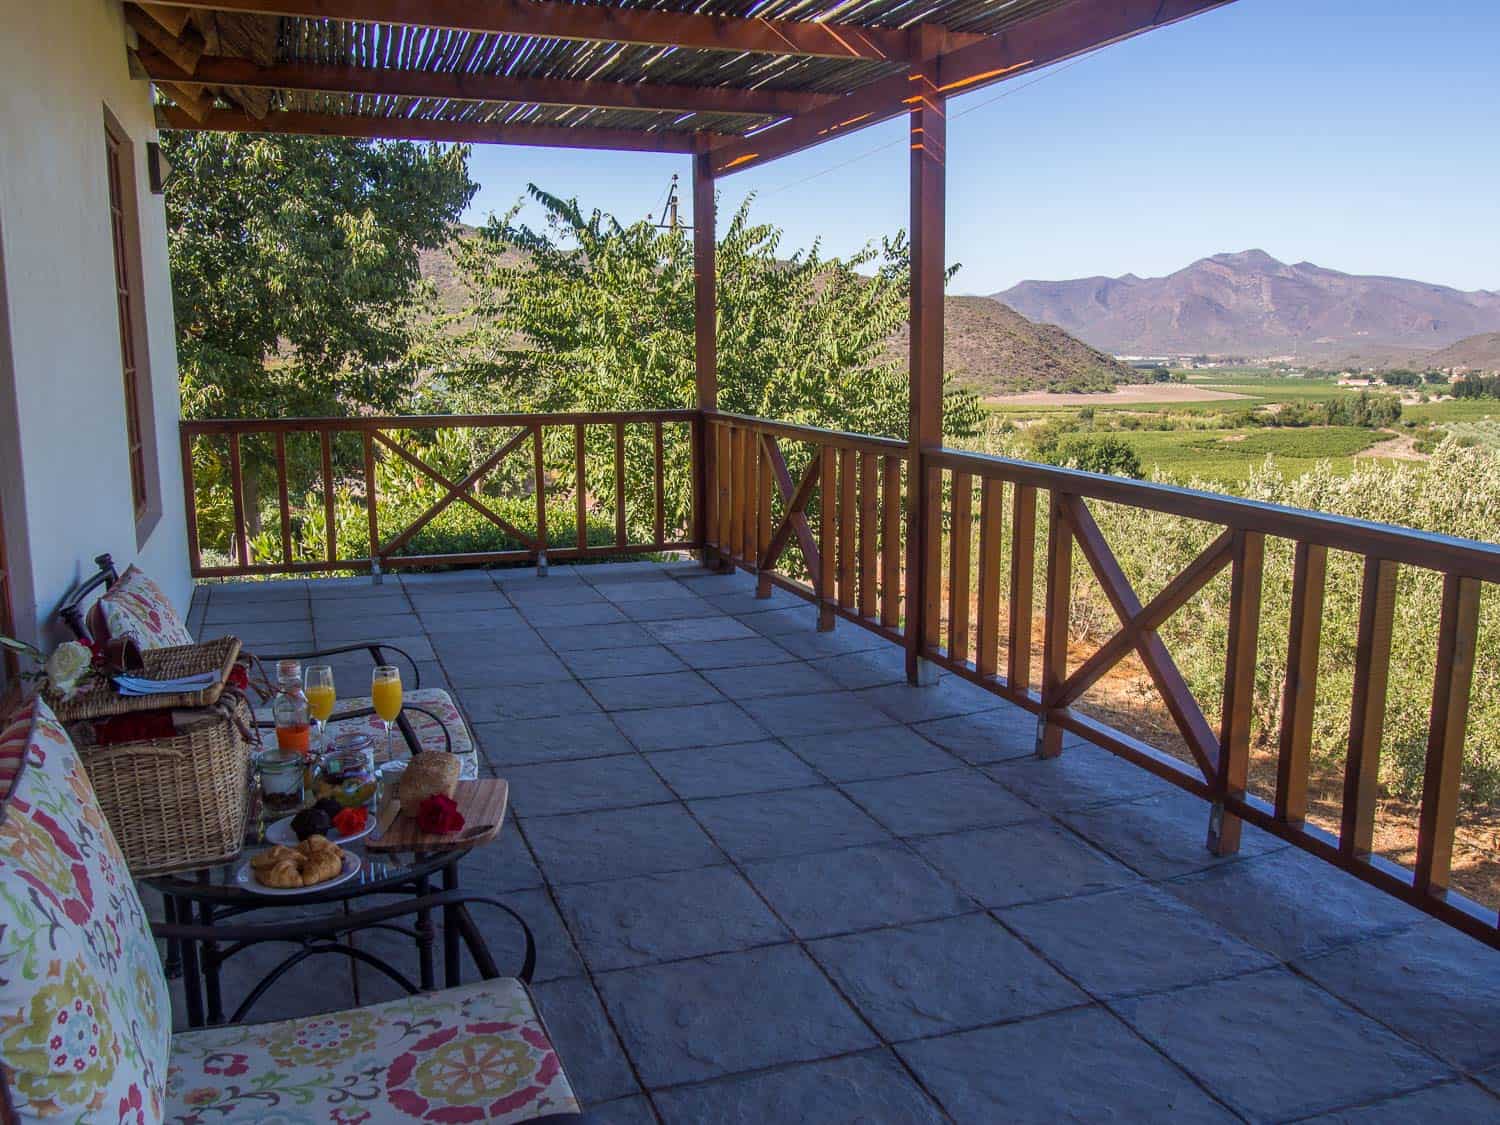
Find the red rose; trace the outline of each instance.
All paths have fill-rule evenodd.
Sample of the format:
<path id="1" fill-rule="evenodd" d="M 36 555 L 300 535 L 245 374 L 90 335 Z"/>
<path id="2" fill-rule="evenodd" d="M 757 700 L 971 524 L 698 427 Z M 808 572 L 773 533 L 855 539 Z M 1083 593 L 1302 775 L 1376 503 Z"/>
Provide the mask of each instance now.
<path id="1" fill-rule="evenodd" d="M 246 692 L 249 688 L 248 669 L 242 664 L 236 663 L 229 673 L 226 681 L 228 686 Z"/>
<path id="2" fill-rule="evenodd" d="M 425 833 L 433 835 L 444 835 L 459 831 L 465 825 L 465 819 L 452 799 L 440 794 L 435 794 L 422 801 L 418 807 L 417 820 L 419 828 Z"/>

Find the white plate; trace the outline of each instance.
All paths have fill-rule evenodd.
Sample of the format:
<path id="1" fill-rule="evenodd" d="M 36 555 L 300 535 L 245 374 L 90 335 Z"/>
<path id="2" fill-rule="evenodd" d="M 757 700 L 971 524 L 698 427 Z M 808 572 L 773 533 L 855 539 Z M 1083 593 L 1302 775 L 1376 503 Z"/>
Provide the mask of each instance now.
<path id="1" fill-rule="evenodd" d="M 340 874 L 327 881 L 309 887 L 287 888 L 272 888 L 261 884 L 255 877 L 250 865 L 253 855 L 245 858 L 236 870 L 235 882 L 244 889 L 253 893 L 276 897 L 296 896 L 318 893 L 347 881 L 357 874 L 361 866 L 361 858 L 354 853 L 346 851 L 343 855 L 342 869 Z"/>
<path id="2" fill-rule="evenodd" d="M 264 837 L 268 843 L 291 847 L 295 847 L 299 841 L 291 825 L 292 815 L 276 821 L 267 827 Z M 344 846 L 364 838 L 372 832 L 376 824 L 376 815 L 372 812 L 368 812 L 365 828 L 359 832 L 346 837 L 331 829 L 326 835 L 330 842 Z"/>

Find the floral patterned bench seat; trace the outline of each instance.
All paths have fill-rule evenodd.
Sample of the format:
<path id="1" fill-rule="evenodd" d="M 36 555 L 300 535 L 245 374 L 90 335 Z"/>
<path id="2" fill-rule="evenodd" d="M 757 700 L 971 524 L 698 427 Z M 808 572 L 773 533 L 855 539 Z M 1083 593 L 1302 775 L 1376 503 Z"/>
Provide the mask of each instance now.
<path id="1" fill-rule="evenodd" d="M 214 1028 L 171 1036 L 170 997 L 155 942 L 133 883 L 73 746 L 44 703 L 33 701 L 0 734 L 0 762 L 20 764 L 0 771 L 0 1103 L 6 1121 L 125 1125 L 233 1123 L 347 1125 L 539 1121 L 576 1117 L 580 1108 L 527 988 L 521 981 L 503 978 L 338 1013 L 254 1026 Z"/>

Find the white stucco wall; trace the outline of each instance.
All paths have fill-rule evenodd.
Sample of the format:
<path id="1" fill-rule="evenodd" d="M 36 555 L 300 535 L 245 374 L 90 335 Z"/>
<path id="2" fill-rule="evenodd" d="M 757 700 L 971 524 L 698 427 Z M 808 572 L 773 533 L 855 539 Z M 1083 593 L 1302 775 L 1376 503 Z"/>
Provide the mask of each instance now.
<path id="1" fill-rule="evenodd" d="M 179 404 L 163 199 L 150 193 L 144 144 L 156 138 L 148 84 L 128 75 L 123 18 L 118 0 L 0 0 L 0 240 L 5 324 L 0 339 L 0 412 L 0 471 L 17 591 L 19 632 L 32 625 L 43 638 L 56 606 L 76 581 L 93 572 L 92 556 L 110 550 L 120 567 L 134 561 L 154 577 L 185 613 L 190 591 L 177 437 Z M 144 301 L 162 516 L 139 550 L 130 486 L 107 186 L 104 112 L 106 107 L 128 135 L 135 165 L 145 290 Z"/>

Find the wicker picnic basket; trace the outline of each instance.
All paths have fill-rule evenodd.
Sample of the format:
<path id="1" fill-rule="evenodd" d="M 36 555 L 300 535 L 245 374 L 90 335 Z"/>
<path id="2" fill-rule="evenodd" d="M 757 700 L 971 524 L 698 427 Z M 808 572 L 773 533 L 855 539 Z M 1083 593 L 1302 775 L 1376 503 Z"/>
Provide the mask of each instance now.
<path id="1" fill-rule="evenodd" d="M 177 735 L 99 746 L 92 721 L 74 724 L 71 729 L 97 798 L 135 878 L 208 866 L 233 860 L 243 847 L 249 792 L 249 760 L 255 738 L 252 707 L 242 694 L 232 689 L 222 693 L 214 705 L 189 716 L 180 715 Z"/>
<path id="2" fill-rule="evenodd" d="M 144 650 L 142 654 L 144 667 L 142 678 L 164 680 L 213 671 L 219 671 L 218 682 L 197 692 L 140 696 L 121 696 L 107 676 L 96 676 L 87 681 L 75 695 L 67 700 L 48 692 L 47 700 L 56 715 L 65 724 L 117 715 L 174 708 L 206 708 L 216 704 L 240 653 L 240 640 L 235 637 L 226 637 L 204 643 Z"/>

